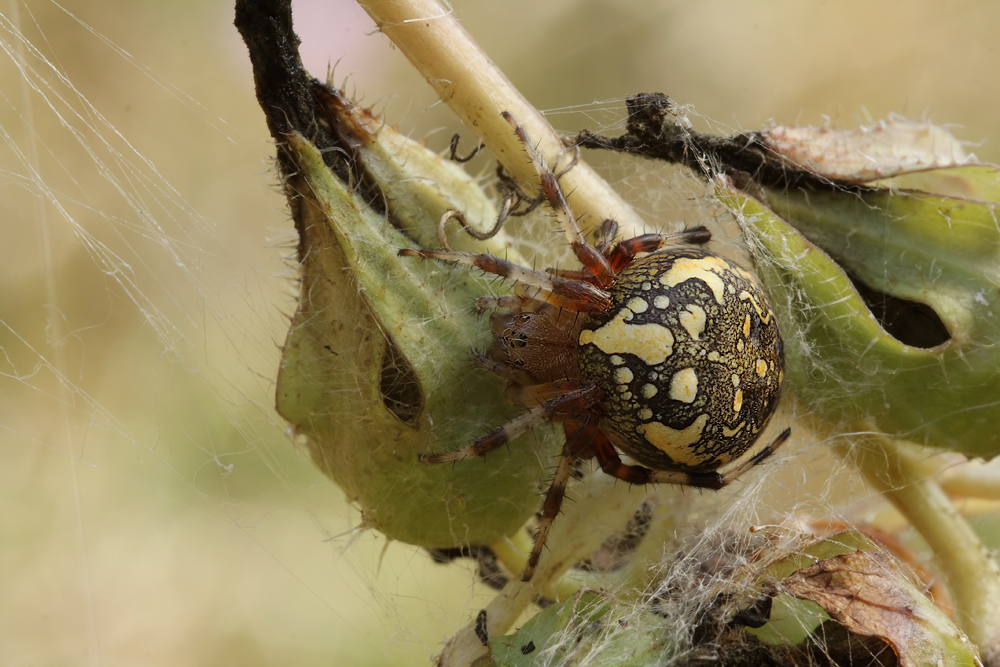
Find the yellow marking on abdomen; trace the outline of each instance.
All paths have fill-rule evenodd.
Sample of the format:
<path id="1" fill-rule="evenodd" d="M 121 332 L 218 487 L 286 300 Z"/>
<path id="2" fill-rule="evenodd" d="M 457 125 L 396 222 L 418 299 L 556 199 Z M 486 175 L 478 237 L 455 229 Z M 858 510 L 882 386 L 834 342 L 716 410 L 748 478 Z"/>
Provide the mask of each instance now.
<path id="1" fill-rule="evenodd" d="M 579 345 L 593 344 L 606 354 L 632 354 L 648 365 L 653 366 L 663 363 L 672 353 L 674 338 L 670 330 L 661 325 L 652 323 L 636 325 L 626 324 L 625 319 L 631 319 L 633 312 L 628 308 L 622 308 L 613 319 L 598 329 L 580 331 Z"/>
<path id="2" fill-rule="evenodd" d="M 695 304 L 687 304 L 686 310 L 679 312 L 679 321 L 683 328 L 686 330 L 693 340 L 699 340 L 700 335 L 704 332 L 707 320 L 706 313 L 703 308 Z"/>
<path id="3" fill-rule="evenodd" d="M 732 437 L 740 432 L 744 427 L 746 422 L 744 421 L 737 425 L 734 429 L 730 429 L 724 426 L 722 430 L 722 435 L 727 438 Z"/>
<path id="4" fill-rule="evenodd" d="M 706 257 L 699 259 L 681 258 L 677 259 L 669 270 L 660 277 L 660 282 L 667 287 L 672 287 L 691 279 L 699 279 L 706 283 L 713 293 L 717 302 L 723 304 L 725 296 L 725 284 L 717 272 L 725 272 L 730 270 L 730 266 L 723 260 L 717 257 Z"/>
<path id="5" fill-rule="evenodd" d="M 741 389 L 737 389 L 735 393 L 733 406 L 734 412 L 739 413 L 742 407 L 743 399 L 743 393 Z"/>
<path id="6" fill-rule="evenodd" d="M 641 425 L 639 429 L 649 443 L 667 455 L 675 462 L 691 466 L 695 466 L 704 463 L 704 459 L 689 447 L 700 440 L 703 431 L 708 419 L 708 415 L 703 413 L 687 427 L 683 429 L 673 429 L 659 422 L 652 422 Z"/>
<path id="7" fill-rule="evenodd" d="M 648 303 L 642 297 L 633 297 L 625 306 L 634 313 L 642 313 L 647 311 L 649 307 Z"/>
<path id="8" fill-rule="evenodd" d="M 769 310 L 765 313 L 761 306 L 757 301 L 752 294 L 745 290 L 743 290 L 738 297 L 742 300 L 748 300 L 754 308 L 764 324 L 768 324 L 773 313 Z"/>
<path id="9" fill-rule="evenodd" d="M 674 400 L 689 404 L 693 402 L 697 396 L 698 386 L 698 380 L 696 372 L 693 368 L 686 368 L 675 373 L 671 379 L 669 394 L 670 398 Z"/>

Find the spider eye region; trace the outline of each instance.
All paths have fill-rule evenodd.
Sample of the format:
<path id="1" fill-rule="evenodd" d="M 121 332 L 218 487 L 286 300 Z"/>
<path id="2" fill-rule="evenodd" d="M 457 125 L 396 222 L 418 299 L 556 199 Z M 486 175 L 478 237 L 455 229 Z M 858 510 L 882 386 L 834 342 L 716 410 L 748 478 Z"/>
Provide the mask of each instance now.
<path id="1" fill-rule="evenodd" d="M 784 374 L 783 346 L 773 310 L 753 277 L 738 266 L 701 248 L 677 248 L 636 259 L 622 270 L 610 291 L 612 304 L 605 312 L 589 315 L 580 332 L 578 357 L 581 375 L 597 383 L 603 393 L 600 408 L 602 425 L 617 447 L 642 464 L 658 470 L 715 471 L 751 450 L 777 405 Z"/>

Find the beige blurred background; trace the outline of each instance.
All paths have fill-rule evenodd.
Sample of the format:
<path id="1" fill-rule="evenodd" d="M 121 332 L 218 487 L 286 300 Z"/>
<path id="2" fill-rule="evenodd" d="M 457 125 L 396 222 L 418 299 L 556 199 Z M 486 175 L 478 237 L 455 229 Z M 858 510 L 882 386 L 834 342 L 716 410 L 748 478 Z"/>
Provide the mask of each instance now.
<path id="1" fill-rule="evenodd" d="M 272 147 L 253 93 L 251 72 L 227 2 L 135 0 L 11 0 L 0 7 L 0 122 L 4 141 L 0 155 L 0 665 L 423 665 L 439 640 L 469 618 L 487 598 L 466 568 L 433 566 L 419 550 L 355 530 L 359 519 L 336 488 L 312 469 L 272 409 L 273 380 L 294 291 L 289 218 L 271 167 Z M 1000 6 L 986 2 L 645 2 L 511 0 L 507 2 L 454 2 L 454 11 L 495 61 L 560 130 L 616 127 L 626 94 L 663 91 L 723 126 L 751 129 L 768 122 L 845 125 L 897 113 L 947 124 L 984 160 L 1000 162 L 1000 139 L 995 110 L 1000 98 Z M 458 126 L 401 57 L 348 0 L 304 0 L 294 4 L 307 67 L 323 78 L 330 63 L 358 94 L 409 133 L 442 150 Z M 627 196 L 645 187 L 642 168 L 617 166 L 608 174 Z"/>

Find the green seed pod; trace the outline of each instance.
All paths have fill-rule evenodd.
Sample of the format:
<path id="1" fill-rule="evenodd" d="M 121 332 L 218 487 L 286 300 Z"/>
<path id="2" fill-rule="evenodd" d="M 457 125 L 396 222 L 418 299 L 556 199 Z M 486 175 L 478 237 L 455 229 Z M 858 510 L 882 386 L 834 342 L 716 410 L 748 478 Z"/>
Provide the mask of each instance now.
<path id="1" fill-rule="evenodd" d="M 890 435 L 989 459 L 1000 452 L 1000 313 L 1000 228 L 997 224 L 997 187 L 1000 171 L 988 165 L 968 165 L 912 174 L 894 180 L 894 187 L 818 192 L 764 190 L 765 202 L 724 184 L 720 189 L 722 200 L 737 214 L 758 257 L 758 272 L 782 312 L 790 384 L 799 391 L 799 398 L 830 421 L 848 423 L 868 418 Z M 942 193 L 899 189 L 899 185 L 939 188 Z"/>
<path id="2" fill-rule="evenodd" d="M 384 189 L 390 219 L 370 207 L 363 196 L 333 175 L 318 150 L 297 132 L 287 136 L 287 149 L 299 168 L 286 182 L 300 239 L 302 282 L 300 300 L 284 349 L 277 390 L 277 410 L 306 439 L 313 461 L 360 506 L 366 524 L 397 540 L 429 547 L 448 547 L 494 541 L 517 530 L 538 506 L 537 486 L 558 446 L 553 430 L 539 429 L 477 465 L 435 466 L 418 463 L 418 454 L 451 449 L 475 440 L 512 413 L 502 402 L 503 381 L 472 366 L 469 347 L 485 347 L 490 337 L 489 327 L 472 311 L 472 302 L 486 291 L 482 281 L 433 263 L 399 259 L 396 252 L 415 243 L 390 223 L 409 215 L 408 229 L 436 230 L 440 214 L 449 207 L 464 211 L 482 205 L 483 196 L 467 176 L 464 183 L 451 169 L 452 191 L 439 185 L 447 179 L 412 169 L 436 164 L 423 148 L 384 127 L 355 146 L 365 166 L 378 159 L 392 165 L 390 145 L 410 154 L 392 170 L 366 172 L 364 179 Z"/>
<path id="3" fill-rule="evenodd" d="M 496 208 L 477 183 L 455 162 L 443 159 L 420 144 L 400 134 L 366 109 L 358 106 L 335 89 L 325 88 L 319 92 L 319 101 L 327 113 L 330 124 L 340 140 L 349 150 L 365 180 L 377 188 L 394 225 L 411 239 L 407 246 L 436 247 L 440 245 L 437 234 L 439 222 L 448 210 L 460 210 L 469 225 L 478 230 L 490 230 L 498 216 Z M 464 233 L 450 233 L 450 245 L 457 250 L 498 254 L 514 261 L 521 261 L 508 246 L 502 233 L 482 242 Z M 459 228 L 458 222 L 453 222 L 449 232 Z"/>

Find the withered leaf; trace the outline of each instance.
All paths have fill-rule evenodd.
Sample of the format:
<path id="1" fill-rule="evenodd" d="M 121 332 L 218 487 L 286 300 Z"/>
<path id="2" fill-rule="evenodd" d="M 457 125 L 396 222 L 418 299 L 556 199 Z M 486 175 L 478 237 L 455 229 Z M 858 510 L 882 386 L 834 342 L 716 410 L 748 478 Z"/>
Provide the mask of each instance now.
<path id="1" fill-rule="evenodd" d="M 976 650 L 962 632 L 913 585 L 890 555 L 875 551 L 855 551 L 819 561 L 790 575 L 779 584 L 780 590 L 794 597 L 818 604 L 836 621 L 856 635 L 882 638 L 892 647 L 901 666 L 979 664 Z"/>

